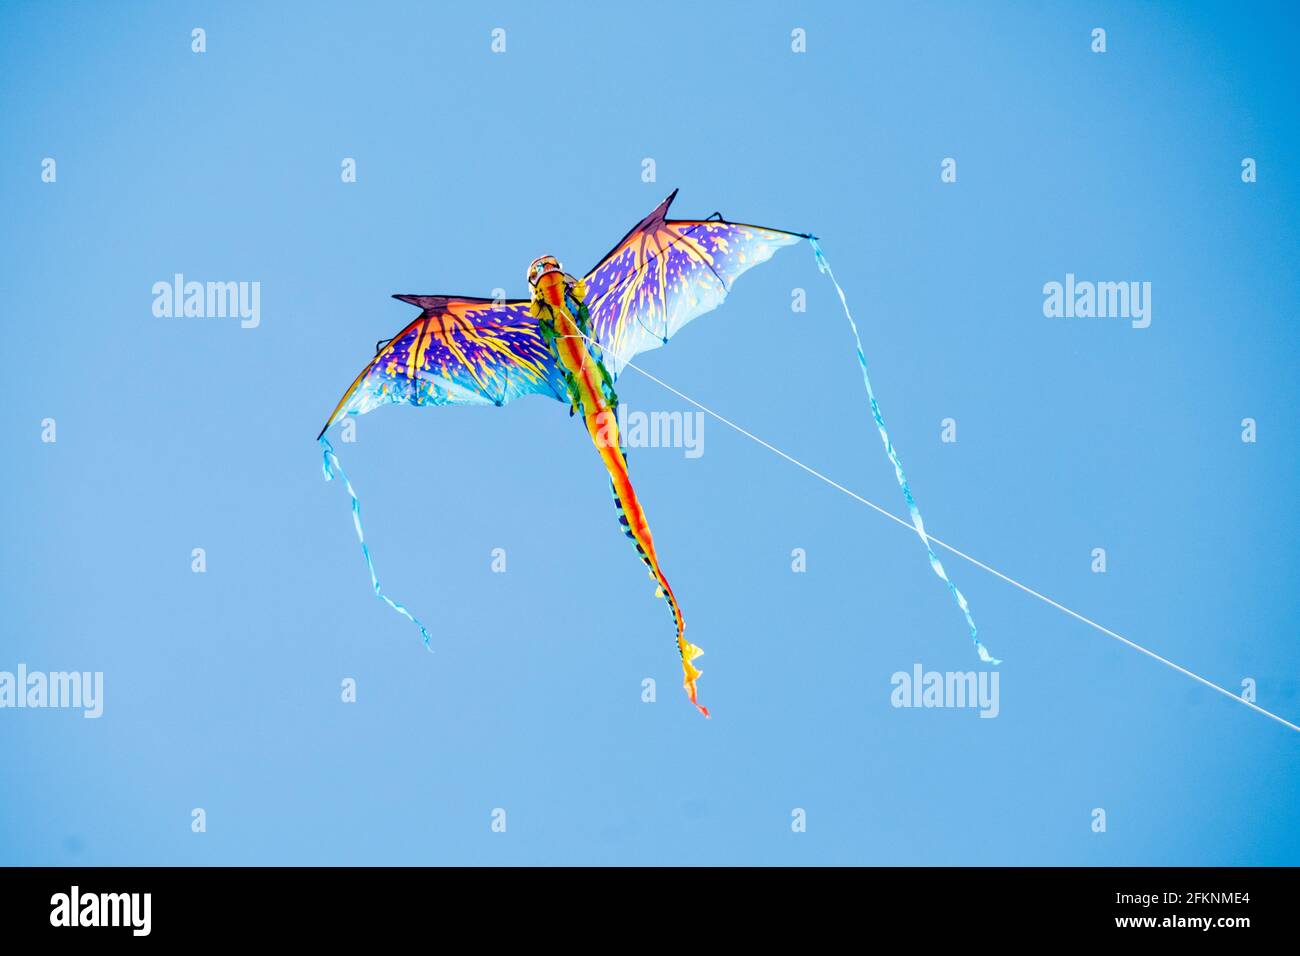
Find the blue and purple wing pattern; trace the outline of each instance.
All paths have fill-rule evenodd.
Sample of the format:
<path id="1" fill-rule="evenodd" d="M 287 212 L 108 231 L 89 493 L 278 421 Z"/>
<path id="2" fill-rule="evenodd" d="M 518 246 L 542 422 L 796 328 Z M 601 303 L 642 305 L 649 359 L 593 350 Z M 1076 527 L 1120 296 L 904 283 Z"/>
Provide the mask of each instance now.
<path id="1" fill-rule="evenodd" d="M 346 392 L 326 424 L 327 429 L 348 414 L 363 414 L 385 404 L 442 405 L 500 405 L 527 394 L 541 394 L 560 399 L 566 394 L 562 372 L 558 368 L 525 301 L 499 303 L 495 300 L 440 296 L 396 296 L 423 309 L 420 316 L 384 346 Z"/>
<path id="2" fill-rule="evenodd" d="M 664 345 L 685 323 L 721 305 L 735 280 L 747 270 L 768 260 L 779 249 L 807 238 L 799 234 L 719 220 L 669 220 L 665 218 L 672 195 L 628 234 L 585 279 L 593 333 L 603 349 L 605 364 L 616 376 L 634 355 Z"/>

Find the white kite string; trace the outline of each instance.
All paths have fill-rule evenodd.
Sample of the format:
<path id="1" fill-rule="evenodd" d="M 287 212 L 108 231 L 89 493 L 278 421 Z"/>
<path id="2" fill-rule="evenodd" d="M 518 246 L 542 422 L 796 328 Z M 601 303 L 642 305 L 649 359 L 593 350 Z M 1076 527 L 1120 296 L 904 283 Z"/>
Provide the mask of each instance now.
<path id="1" fill-rule="evenodd" d="M 1300 732 L 1299 726 L 1121 635 L 1050 598 L 926 532 L 925 536 L 929 542 L 942 548 L 1104 634 L 1296 732 Z M 911 531 L 917 531 L 912 523 L 868 500 L 714 411 L 631 362 L 627 362 L 625 366 L 632 369 L 729 427 L 845 494 Z"/>

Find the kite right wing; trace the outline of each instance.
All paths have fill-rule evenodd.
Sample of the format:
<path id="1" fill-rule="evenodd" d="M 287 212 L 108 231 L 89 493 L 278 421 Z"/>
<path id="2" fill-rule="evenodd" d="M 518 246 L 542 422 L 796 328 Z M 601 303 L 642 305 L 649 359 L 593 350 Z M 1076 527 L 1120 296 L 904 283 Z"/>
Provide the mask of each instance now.
<path id="1" fill-rule="evenodd" d="M 804 234 L 726 221 L 719 217 L 705 220 L 672 220 L 666 218 L 676 190 L 616 245 L 585 278 L 592 332 L 602 348 L 606 366 L 616 377 L 635 354 L 663 346 L 683 325 L 720 305 L 741 273 L 768 260 L 778 249 L 811 238 Z"/>

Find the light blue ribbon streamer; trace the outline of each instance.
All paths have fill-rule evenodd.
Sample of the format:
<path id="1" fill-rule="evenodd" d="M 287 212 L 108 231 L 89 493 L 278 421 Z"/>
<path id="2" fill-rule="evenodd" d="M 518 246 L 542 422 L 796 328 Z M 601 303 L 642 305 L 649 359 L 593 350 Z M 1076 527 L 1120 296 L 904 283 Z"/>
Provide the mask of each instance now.
<path id="1" fill-rule="evenodd" d="M 1002 662 L 990 654 L 978 637 L 978 632 L 965 597 L 949 578 L 932 547 L 897 453 L 893 445 L 878 405 L 871 382 L 859 332 L 847 303 L 845 293 L 837 281 L 816 239 L 810 236 L 809 241 L 815 254 L 819 269 L 829 277 L 838 294 L 855 339 L 857 354 L 872 414 L 906 502 L 913 526 L 925 547 L 932 569 L 948 586 L 965 618 L 973 641 L 981 661 L 997 665 Z"/>
<path id="2" fill-rule="evenodd" d="M 430 642 L 430 636 L 423 624 L 403 606 L 395 602 L 384 593 L 380 586 L 369 550 L 365 541 L 360 513 L 359 499 L 329 441 L 322 436 L 319 441 L 323 451 L 323 472 L 327 481 L 333 480 L 336 472 L 342 479 L 351 498 L 354 525 L 371 578 L 375 594 L 385 602 L 394 610 L 404 616 L 417 626 L 421 632 L 426 649 L 433 652 Z"/>

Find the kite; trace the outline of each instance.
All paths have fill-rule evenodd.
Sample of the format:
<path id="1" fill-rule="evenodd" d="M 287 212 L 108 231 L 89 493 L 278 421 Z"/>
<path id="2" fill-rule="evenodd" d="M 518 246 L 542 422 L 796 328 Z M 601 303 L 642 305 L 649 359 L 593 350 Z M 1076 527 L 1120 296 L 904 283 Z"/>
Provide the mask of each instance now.
<path id="1" fill-rule="evenodd" d="M 427 648 L 431 638 L 421 621 L 382 591 L 363 532 L 359 501 L 325 433 L 344 418 L 398 402 L 417 406 L 502 405 L 525 395 L 543 395 L 567 404 L 571 416 L 580 416 L 608 474 L 619 524 L 655 583 L 655 597 L 666 601 L 672 617 L 685 690 L 692 704 L 708 718 L 697 692 L 699 647 L 686 640 L 684 616 L 661 565 L 646 514 L 632 484 L 618 429 L 616 381 L 635 355 L 665 345 L 685 324 L 720 305 L 740 275 L 771 258 L 778 249 L 803 241 L 811 243 L 819 268 L 835 286 L 852 331 L 873 418 L 904 496 L 913 525 L 926 548 L 932 569 L 948 586 L 962 611 L 981 660 L 997 664 L 980 641 L 966 599 L 951 581 L 935 555 L 872 389 L 861 340 L 844 293 L 812 235 L 724 220 L 719 212 L 705 219 L 667 219 L 676 191 L 631 229 L 584 277 L 569 275 L 556 257 L 547 254 L 533 261 L 526 272 L 530 298 L 514 300 L 438 295 L 394 295 L 421 310 L 417 318 L 391 339 L 379 342 L 375 355 L 343 395 L 319 434 L 327 481 L 340 474 L 351 497 L 354 523 L 376 595 L 419 627 Z"/>

